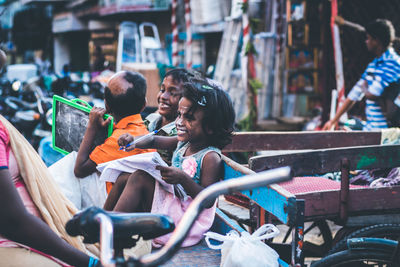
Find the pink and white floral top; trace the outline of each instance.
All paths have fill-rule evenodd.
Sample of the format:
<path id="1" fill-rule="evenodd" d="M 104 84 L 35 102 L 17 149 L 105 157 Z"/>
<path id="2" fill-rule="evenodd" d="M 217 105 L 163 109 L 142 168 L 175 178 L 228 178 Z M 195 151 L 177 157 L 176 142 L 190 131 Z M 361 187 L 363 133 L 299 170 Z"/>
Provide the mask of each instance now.
<path id="1" fill-rule="evenodd" d="M 200 178 L 202 162 L 205 155 L 210 151 L 214 151 L 221 155 L 221 151 L 217 148 L 212 146 L 207 147 L 192 155 L 188 156 L 184 156 L 185 153 L 188 146 L 188 143 L 179 142 L 176 150 L 174 151 L 172 159 L 172 166 L 182 169 L 186 173 L 193 179 L 196 183 L 201 184 Z"/>
<path id="2" fill-rule="evenodd" d="M 170 216 L 176 225 L 178 225 L 190 204 L 193 200 L 189 195 L 186 199 L 177 197 L 163 189 L 158 183 L 156 183 L 151 212 L 155 214 L 164 214 Z M 209 152 L 214 151 L 221 155 L 221 151 L 217 148 L 210 146 L 190 156 L 184 156 L 189 143 L 179 142 L 177 148 L 174 152 L 172 159 L 172 166 L 182 169 L 186 173 L 197 183 L 200 184 L 201 170 L 202 162 L 205 155 Z M 192 227 L 189 233 L 182 244 L 182 247 L 185 247 L 194 245 L 204 238 L 204 233 L 210 229 L 214 220 L 216 208 L 216 201 L 213 206 L 202 211 L 198 218 Z M 165 244 L 169 239 L 172 233 L 154 239 L 152 243 L 154 247 L 159 247 Z"/>

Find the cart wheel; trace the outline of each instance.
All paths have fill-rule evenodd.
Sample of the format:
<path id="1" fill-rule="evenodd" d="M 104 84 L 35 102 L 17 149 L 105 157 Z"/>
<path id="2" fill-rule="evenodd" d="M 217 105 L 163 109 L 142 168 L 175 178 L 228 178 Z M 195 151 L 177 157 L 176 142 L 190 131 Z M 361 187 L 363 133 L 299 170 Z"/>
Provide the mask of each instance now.
<path id="1" fill-rule="evenodd" d="M 370 237 L 385 238 L 389 239 L 396 240 L 400 237 L 400 224 L 378 224 L 359 229 L 347 234 L 344 238 L 341 238 L 331 250 L 330 249 L 327 255 L 342 251 L 347 249 L 347 239 L 351 238 L 364 237 Z M 345 227 L 341 229 L 346 229 Z"/>

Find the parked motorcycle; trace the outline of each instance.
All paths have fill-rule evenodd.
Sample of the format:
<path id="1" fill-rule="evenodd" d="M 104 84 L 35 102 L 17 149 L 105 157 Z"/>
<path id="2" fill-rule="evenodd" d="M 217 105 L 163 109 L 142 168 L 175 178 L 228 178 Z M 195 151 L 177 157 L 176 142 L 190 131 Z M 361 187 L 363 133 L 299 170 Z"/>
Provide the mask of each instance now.
<path id="1" fill-rule="evenodd" d="M 35 77 L 28 80 L 25 84 L 13 82 L 11 86 L 12 90 L 15 92 L 14 95 L 7 95 L 2 97 L 2 113 L 25 137 L 33 146 L 36 150 L 41 139 L 45 136 L 51 135 L 51 125 L 49 125 L 47 121 L 48 111 L 52 109 L 52 99 L 44 93 L 38 85 L 39 77 Z"/>

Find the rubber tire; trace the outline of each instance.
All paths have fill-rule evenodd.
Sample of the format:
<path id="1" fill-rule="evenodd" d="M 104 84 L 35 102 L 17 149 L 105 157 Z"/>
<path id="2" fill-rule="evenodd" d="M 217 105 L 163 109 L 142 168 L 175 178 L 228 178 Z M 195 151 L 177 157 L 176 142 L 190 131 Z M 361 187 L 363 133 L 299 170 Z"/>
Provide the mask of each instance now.
<path id="1" fill-rule="evenodd" d="M 328 253 L 327 255 L 333 254 L 337 252 L 342 251 L 347 249 L 347 239 L 353 238 L 364 237 L 382 237 L 382 238 L 390 236 L 395 236 L 394 240 L 400 237 L 400 224 L 378 224 L 376 225 L 368 226 L 355 231 L 352 233 L 346 236 L 338 242 L 332 248 Z"/>
<path id="2" fill-rule="evenodd" d="M 378 261 L 381 263 L 389 263 L 393 252 L 393 250 L 389 250 L 384 252 L 383 251 L 379 251 L 368 249 L 362 249 L 360 250 L 347 250 L 338 252 L 327 256 L 318 261 L 311 264 L 311 267 L 357 267 L 356 263 L 359 261 L 366 260 Z M 366 265 L 359 265 L 362 266 L 368 266 Z"/>

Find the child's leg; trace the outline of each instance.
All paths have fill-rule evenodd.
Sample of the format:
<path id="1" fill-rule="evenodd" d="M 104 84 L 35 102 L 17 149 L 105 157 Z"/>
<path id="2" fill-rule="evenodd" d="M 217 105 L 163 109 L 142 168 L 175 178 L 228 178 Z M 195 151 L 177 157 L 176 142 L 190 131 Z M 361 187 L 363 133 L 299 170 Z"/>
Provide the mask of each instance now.
<path id="1" fill-rule="evenodd" d="M 111 190 L 108 195 L 103 208 L 108 211 L 112 211 L 114 208 L 119 198 L 122 193 L 128 179 L 131 174 L 132 173 L 123 173 L 118 176 L 118 177 Z"/>
<path id="2" fill-rule="evenodd" d="M 155 179 L 151 175 L 144 171 L 138 170 L 129 176 L 128 180 L 124 189 L 118 201 L 115 206 L 114 211 L 127 212 L 150 212 L 152 204 L 154 192 L 155 184 Z"/>

